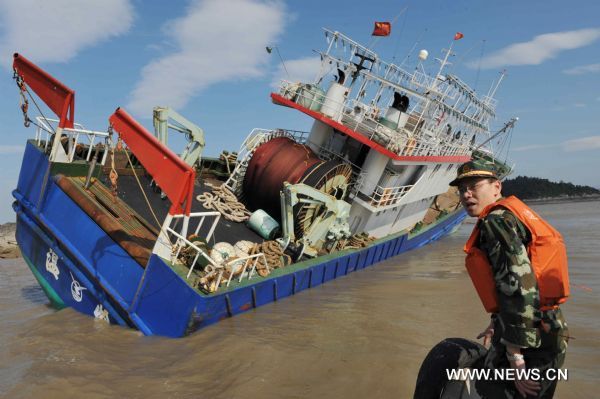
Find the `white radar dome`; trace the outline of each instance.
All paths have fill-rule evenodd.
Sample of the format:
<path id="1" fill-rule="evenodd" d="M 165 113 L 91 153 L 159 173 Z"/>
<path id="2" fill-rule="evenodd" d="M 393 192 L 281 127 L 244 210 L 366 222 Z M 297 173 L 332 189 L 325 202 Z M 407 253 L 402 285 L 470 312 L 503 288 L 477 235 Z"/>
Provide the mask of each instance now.
<path id="1" fill-rule="evenodd" d="M 421 61 L 425 61 L 427 59 L 428 55 L 428 51 L 424 49 L 421 49 L 419 53 L 419 58 Z"/>

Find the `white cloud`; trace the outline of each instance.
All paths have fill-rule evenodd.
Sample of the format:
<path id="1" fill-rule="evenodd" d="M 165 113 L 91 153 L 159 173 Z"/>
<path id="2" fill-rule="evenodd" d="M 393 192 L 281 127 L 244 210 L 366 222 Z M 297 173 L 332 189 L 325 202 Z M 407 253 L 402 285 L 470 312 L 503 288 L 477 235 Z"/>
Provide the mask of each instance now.
<path id="1" fill-rule="evenodd" d="M 530 145 L 518 147 L 513 148 L 511 151 L 518 152 L 535 150 L 551 148 L 559 146 L 556 144 L 533 144 L 535 145 Z"/>
<path id="2" fill-rule="evenodd" d="M 592 64 L 579 66 L 563 70 L 563 73 L 571 75 L 579 75 L 589 73 L 600 73 L 600 63 L 596 63 L 598 64 Z"/>
<path id="3" fill-rule="evenodd" d="M 181 108 L 195 95 L 210 85 L 226 80 L 243 79 L 263 76 L 270 59 L 265 47 L 273 43 L 284 28 L 285 10 L 283 3 L 278 1 L 238 0 L 219 1 L 215 0 L 193 1 L 188 8 L 185 16 L 169 22 L 165 28 L 165 32 L 175 43 L 178 51 L 153 61 L 146 65 L 141 72 L 141 77 L 131 94 L 127 109 L 141 115 L 147 114 L 152 107 L 159 105 Z"/>
<path id="4" fill-rule="evenodd" d="M 571 31 L 549 33 L 536 36 L 531 41 L 512 44 L 485 57 L 481 61 L 481 68 L 488 69 L 511 65 L 538 65 L 547 60 L 554 58 L 562 51 L 574 49 L 589 45 L 600 38 L 600 28 L 590 28 Z M 467 65 L 473 67 L 477 67 L 480 62 L 472 62 Z"/>
<path id="5" fill-rule="evenodd" d="M 600 136 L 590 136 L 581 138 L 569 140 L 562 143 L 562 145 L 567 152 L 583 151 L 588 150 L 596 150 L 600 149 Z"/>
<path id="6" fill-rule="evenodd" d="M 560 147 L 564 151 L 569 152 L 573 152 L 591 150 L 596 150 L 600 149 L 600 136 L 588 136 L 585 137 L 564 141 L 560 143 L 538 144 L 528 145 L 514 148 L 510 151 L 519 152 L 530 151 L 547 149 Z"/>
<path id="7" fill-rule="evenodd" d="M 293 82 L 313 83 L 321 65 L 320 57 L 309 57 L 291 60 L 284 60 L 285 64 L 285 69 L 277 55 L 273 54 L 277 58 L 280 63 L 276 71 L 273 76 L 271 86 L 275 88 L 279 87 L 281 80 L 285 80 Z"/>
<path id="8" fill-rule="evenodd" d="M 17 1 L 0 0 L 0 25 L 3 34 L 0 40 L 0 64 L 9 67 L 12 63 L 12 54 L 17 51 L 36 63 L 47 62 L 65 62 L 75 56 L 77 52 L 85 47 L 121 34 L 129 29 L 133 21 L 133 9 L 128 0 L 87 0 L 83 1 L 61 0 L 21 0 Z"/>
<path id="9" fill-rule="evenodd" d="M 23 152 L 24 150 L 24 146 L 22 145 L 0 145 L 0 154 L 4 155 L 9 154 L 18 154 Z"/>
<path id="10" fill-rule="evenodd" d="M 573 106 L 577 108 L 583 108 L 587 106 L 587 104 L 583 103 L 574 103 Z"/>

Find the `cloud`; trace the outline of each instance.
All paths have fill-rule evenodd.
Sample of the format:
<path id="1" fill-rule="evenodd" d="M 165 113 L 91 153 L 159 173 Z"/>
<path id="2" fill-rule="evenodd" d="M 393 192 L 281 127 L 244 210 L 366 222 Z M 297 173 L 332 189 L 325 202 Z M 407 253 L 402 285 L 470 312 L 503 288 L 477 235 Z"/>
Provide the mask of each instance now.
<path id="1" fill-rule="evenodd" d="M 271 83 L 272 87 L 277 88 L 280 86 L 281 80 L 285 80 L 295 82 L 312 83 L 315 79 L 317 73 L 321 65 L 320 57 L 309 57 L 292 60 L 284 60 L 285 64 L 285 68 L 280 63 L 276 71 L 273 75 L 273 79 Z"/>
<path id="2" fill-rule="evenodd" d="M 481 68 L 488 69 L 512 65 L 538 65 L 547 60 L 554 58 L 562 51 L 574 49 L 589 45 L 600 38 L 600 28 L 590 28 L 571 31 L 549 33 L 536 36 L 531 41 L 512 44 L 485 57 L 481 61 Z M 479 62 L 473 61 L 466 65 L 477 69 Z"/>
<path id="3" fill-rule="evenodd" d="M 548 144 L 536 144 L 517 147 L 510 150 L 516 152 L 530 151 L 554 148 L 560 148 L 564 151 L 569 152 L 574 152 L 590 150 L 596 150 L 600 149 L 600 136 L 589 136 L 565 141 L 560 143 Z"/>
<path id="4" fill-rule="evenodd" d="M 195 95 L 212 84 L 228 80 L 255 78 L 264 75 L 266 67 L 271 60 L 265 50 L 266 46 L 274 43 L 283 30 L 285 21 L 285 6 L 279 1 L 237 0 L 220 1 L 215 0 L 193 1 L 188 8 L 185 16 L 171 21 L 165 27 L 165 32 L 176 45 L 177 51 L 152 61 L 142 69 L 141 78 L 135 85 L 126 109 L 143 116 L 155 106 L 160 105 L 181 108 Z"/>
<path id="5" fill-rule="evenodd" d="M 37 63 L 48 62 L 65 62 L 72 58 L 83 48 L 124 33 L 131 27 L 133 20 L 133 9 L 128 0 L 87 0 L 83 1 L 61 0 L 21 0 L 17 1 L 0 0 L 0 26 L 3 32 L 0 42 L 0 64 L 10 68 L 13 53 L 18 52 Z"/>
<path id="6" fill-rule="evenodd" d="M 600 136 L 590 136 L 586 137 L 580 138 L 566 141 L 561 144 L 567 152 L 572 152 L 590 150 L 596 150 L 600 149 Z"/>
<path id="7" fill-rule="evenodd" d="M 579 66 L 563 70 L 563 73 L 570 75 L 579 75 L 589 73 L 600 73 L 600 63 L 596 63 L 598 64 L 592 64 Z"/>
<path id="8" fill-rule="evenodd" d="M 518 147 L 513 148 L 511 151 L 518 152 L 535 150 L 551 148 L 556 147 L 559 145 L 557 144 L 533 144 L 535 145 L 530 145 Z"/>
<path id="9" fill-rule="evenodd" d="M 23 152 L 24 150 L 24 146 L 22 145 L 0 145 L 0 154 L 4 155 L 9 154 L 19 154 Z"/>

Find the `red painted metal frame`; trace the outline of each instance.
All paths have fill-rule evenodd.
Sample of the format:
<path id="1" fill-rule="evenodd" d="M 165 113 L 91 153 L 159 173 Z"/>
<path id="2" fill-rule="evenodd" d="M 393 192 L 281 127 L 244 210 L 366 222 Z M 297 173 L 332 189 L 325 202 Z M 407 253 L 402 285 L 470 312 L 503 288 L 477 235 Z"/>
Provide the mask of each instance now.
<path id="1" fill-rule="evenodd" d="M 386 149 L 386 148 L 338 122 L 337 122 L 318 112 L 309 109 L 298 104 L 275 93 L 271 93 L 271 97 L 274 103 L 296 109 L 324 123 L 366 145 L 391 159 L 399 161 L 424 162 L 451 163 L 463 163 L 468 161 L 472 158 L 469 156 L 400 156 Z"/>
<path id="2" fill-rule="evenodd" d="M 119 108 L 110 116 L 109 120 L 114 130 L 118 132 L 122 138 L 137 158 L 150 174 L 172 203 L 169 213 L 173 215 L 182 213 L 186 215 L 190 215 L 194 187 L 195 173 L 193 169 L 168 148 L 161 143 L 122 108 Z"/>
<path id="3" fill-rule="evenodd" d="M 64 128 L 74 128 L 74 112 L 75 92 L 30 61 L 26 58 L 15 52 L 13 63 L 13 69 L 23 80 L 44 102 L 60 119 L 59 127 Z"/>

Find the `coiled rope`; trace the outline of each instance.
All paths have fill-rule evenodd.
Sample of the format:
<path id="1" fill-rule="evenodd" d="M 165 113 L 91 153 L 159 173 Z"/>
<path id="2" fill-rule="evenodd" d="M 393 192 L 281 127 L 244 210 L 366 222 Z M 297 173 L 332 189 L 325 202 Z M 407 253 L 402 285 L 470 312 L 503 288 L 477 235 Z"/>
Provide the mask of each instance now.
<path id="1" fill-rule="evenodd" d="M 218 211 L 227 220 L 237 222 L 242 222 L 248 220 L 251 214 L 237 198 L 230 189 L 223 185 L 217 187 L 209 183 L 205 184 L 211 188 L 211 192 L 206 192 L 197 196 L 196 199 L 201 202 L 202 206 L 206 209 Z"/>

